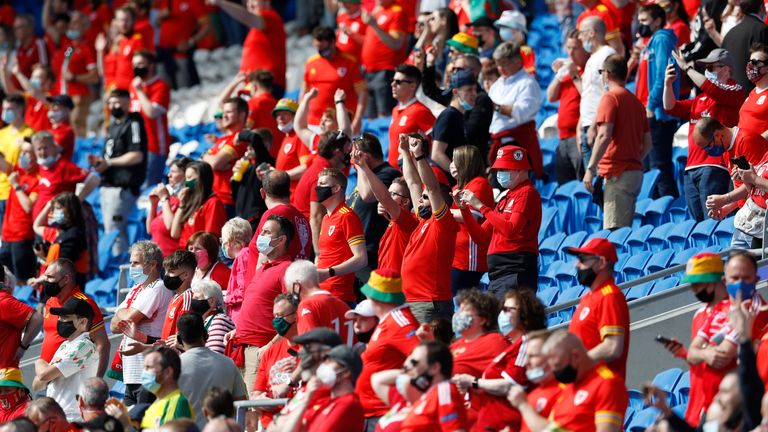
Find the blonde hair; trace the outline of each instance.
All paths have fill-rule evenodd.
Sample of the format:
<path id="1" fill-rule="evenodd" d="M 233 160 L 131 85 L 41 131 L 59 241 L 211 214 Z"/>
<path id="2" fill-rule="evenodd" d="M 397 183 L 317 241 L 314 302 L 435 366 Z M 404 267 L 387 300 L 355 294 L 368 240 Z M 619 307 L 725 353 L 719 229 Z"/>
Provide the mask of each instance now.
<path id="1" fill-rule="evenodd" d="M 249 243 L 253 235 L 253 230 L 249 222 L 244 219 L 236 216 L 235 218 L 231 219 L 224 224 L 222 228 L 222 244 L 226 241 L 234 242 L 244 246 Z"/>

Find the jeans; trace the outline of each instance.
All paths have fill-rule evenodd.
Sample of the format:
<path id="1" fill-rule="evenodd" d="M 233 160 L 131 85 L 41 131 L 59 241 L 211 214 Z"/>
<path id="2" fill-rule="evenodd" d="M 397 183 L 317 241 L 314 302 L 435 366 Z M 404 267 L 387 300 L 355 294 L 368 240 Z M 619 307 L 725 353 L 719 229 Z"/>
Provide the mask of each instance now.
<path id="1" fill-rule="evenodd" d="M 393 97 L 390 82 L 395 74 L 394 70 L 382 70 L 380 71 L 368 72 L 365 76 L 368 86 L 368 91 L 369 97 L 367 107 L 367 114 L 368 118 L 373 118 L 391 115 L 392 110 L 396 103 Z"/>
<path id="2" fill-rule="evenodd" d="M 736 249 L 751 249 L 752 245 L 753 237 L 743 232 L 738 229 L 734 229 L 731 244 L 731 248 Z"/>
<path id="3" fill-rule="evenodd" d="M 120 232 L 113 246 L 112 251 L 112 255 L 119 255 L 128 250 L 128 242 L 126 228 L 128 220 L 128 216 L 133 209 L 138 198 L 131 190 L 123 188 L 108 186 L 102 186 L 100 189 L 100 197 L 104 230 L 104 234 L 116 229 Z"/>
<path id="4" fill-rule="evenodd" d="M 164 155 L 152 152 L 147 152 L 147 172 L 145 182 L 141 189 L 145 189 L 149 187 L 153 187 L 162 182 L 164 174 L 166 159 Z"/>
<path id="5" fill-rule="evenodd" d="M 593 142 L 589 142 L 587 139 L 587 132 L 589 128 L 587 125 L 586 127 L 582 127 L 582 142 L 580 146 L 582 153 L 582 164 L 583 162 L 582 168 L 585 173 L 587 167 L 588 167 L 592 152 L 592 148 Z"/>
<path id="6" fill-rule="evenodd" d="M 462 290 L 474 288 L 479 288 L 479 282 L 485 272 L 462 270 L 453 267 L 451 270 L 451 287 L 453 296 L 455 296 Z"/>
<path id="7" fill-rule="evenodd" d="M 674 135 L 679 124 L 675 120 L 667 121 L 660 121 L 653 118 L 648 118 L 652 141 L 652 147 L 649 155 L 650 159 L 650 167 L 655 168 L 660 170 L 660 174 L 652 197 L 657 198 L 668 195 L 677 198 L 679 195 L 674 177 L 674 173 L 672 157 L 672 147 Z"/>
<path id="8" fill-rule="evenodd" d="M 572 180 L 582 180 L 584 176 L 584 167 L 583 162 L 579 153 L 577 139 L 576 137 L 560 139 L 555 156 L 556 178 L 559 186 Z"/>
<path id="9" fill-rule="evenodd" d="M 684 190 L 686 203 L 689 211 L 695 220 L 699 222 L 707 218 L 706 201 L 707 197 L 711 195 L 720 195 L 728 192 L 730 184 L 730 177 L 728 173 L 725 169 L 705 166 L 688 170 L 684 174 Z"/>

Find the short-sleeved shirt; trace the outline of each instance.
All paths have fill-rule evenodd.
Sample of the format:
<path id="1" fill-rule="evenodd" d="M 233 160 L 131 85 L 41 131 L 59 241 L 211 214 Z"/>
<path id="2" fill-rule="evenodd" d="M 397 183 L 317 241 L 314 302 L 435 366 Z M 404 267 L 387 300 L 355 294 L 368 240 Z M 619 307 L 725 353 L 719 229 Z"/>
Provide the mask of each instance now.
<path id="1" fill-rule="evenodd" d="M 277 124 L 271 113 L 272 109 L 276 106 L 277 101 L 270 92 L 266 91 L 251 97 L 248 101 L 249 113 L 247 127 L 252 129 L 259 128 L 268 128 L 273 134 L 273 144 L 269 151 L 273 157 L 277 155 L 278 146 L 274 144 L 283 141 L 284 134 L 277 129 Z"/>
<path id="2" fill-rule="evenodd" d="M 441 112 L 434 123 L 432 134 L 434 140 L 438 140 L 447 144 L 445 153 L 449 159 L 452 159 L 453 150 L 468 143 L 467 131 L 464 120 L 464 115 L 456 108 L 449 106 Z"/>
<path id="3" fill-rule="evenodd" d="M 602 82 L 602 77 L 599 71 L 603 68 L 603 64 L 606 58 L 616 53 L 615 49 L 607 45 L 603 45 L 589 56 L 582 75 L 582 87 L 579 116 L 582 127 L 591 126 L 594 122 L 595 117 L 601 98 L 605 91 Z"/>
<path id="4" fill-rule="evenodd" d="M 143 157 L 142 162 L 128 166 L 110 166 L 102 175 L 102 186 L 118 187 L 130 190 L 135 195 L 139 195 L 140 187 L 146 178 L 147 158 L 147 137 L 143 119 L 138 113 L 129 113 L 126 118 L 119 122 L 113 120 L 109 126 L 103 152 L 104 159 L 108 161 L 130 152 L 140 152 Z"/>
<path id="5" fill-rule="evenodd" d="M 48 56 L 48 52 L 44 40 L 40 38 L 33 38 L 27 45 L 17 48 L 15 57 L 20 70 L 25 76 L 29 77 L 31 74 L 33 66 L 38 63 L 46 65 L 49 63 Z M 16 85 L 19 87 L 17 82 Z"/>
<path id="6" fill-rule="evenodd" d="M 28 94 L 27 94 L 25 98 L 26 99 L 24 119 L 24 123 L 32 129 L 36 131 L 47 130 L 51 128 L 51 123 L 47 116 L 48 110 L 46 102 L 37 99 Z"/>
<path id="7" fill-rule="evenodd" d="M 528 402 L 541 417 L 548 418 L 554 405 L 557 401 L 565 385 L 558 382 L 552 379 L 551 382 L 538 386 L 529 392 L 527 398 Z M 532 432 L 524 420 L 521 425 L 521 432 Z"/>
<path id="8" fill-rule="evenodd" d="M 350 347 L 354 346 L 355 340 L 355 336 L 353 328 L 354 321 L 345 317 L 346 312 L 350 310 L 349 306 L 344 302 L 327 291 L 318 291 L 300 301 L 297 311 L 297 318 L 296 325 L 298 334 L 302 334 L 315 328 L 322 327 L 330 328 L 339 334 L 343 343 Z"/>
<path id="9" fill-rule="evenodd" d="M 94 48 L 85 41 L 78 41 L 68 40 L 68 43 L 63 43 L 53 54 L 51 66 L 58 78 L 55 83 L 53 91 L 54 94 L 60 94 L 64 93 L 73 96 L 88 96 L 90 92 L 89 84 L 78 81 L 70 80 L 64 80 L 63 76 L 65 60 L 67 63 L 67 71 L 76 76 L 90 73 L 96 69 L 96 54 Z M 69 55 L 67 62 L 67 54 Z"/>
<path id="10" fill-rule="evenodd" d="M 71 126 L 67 121 L 54 126 L 52 125 L 49 129 L 54 138 L 56 145 L 62 149 L 61 157 L 67 160 L 72 160 L 75 144 L 75 134 Z"/>
<path id="11" fill-rule="evenodd" d="M 464 223 L 459 223 L 460 229 L 456 239 L 456 248 L 454 257 L 452 267 L 460 270 L 486 272 L 488 268 L 487 259 L 487 254 L 488 248 L 478 244 L 471 239 L 469 232 Z M 495 204 L 492 187 L 488 181 L 484 176 L 479 176 L 470 180 L 463 188 L 463 190 L 468 190 L 474 193 L 483 204 L 487 206 L 492 206 Z M 482 217 L 482 213 L 472 211 L 473 214 Z M 453 203 L 452 208 L 459 208 Z M 453 188 L 458 191 L 458 185 Z"/>
<path id="12" fill-rule="evenodd" d="M 468 423 L 463 398 L 459 393 L 455 385 L 446 380 L 434 385 L 414 403 L 411 410 L 403 421 L 401 432 L 437 432 L 447 430 L 467 430 Z"/>
<path id="13" fill-rule="evenodd" d="M 426 220 L 422 219 L 419 225 L 411 235 L 403 257 L 403 264 L 401 270 L 404 293 L 408 302 L 421 301 L 440 301 L 449 300 L 453 297 L 451 292 L 450 269 L 455 251 L 456 237 L 459 227 L 448 207 L 445 203 L 441 209 L 433 209 L 433 216 Z"/>
<path id="14" fill-rule="evenodd" d="M 144 48 L 151 49 L 149 45 L 150 41 L 145 41 L 140 33 L 136 33 L 126 36 L 121 34 L 118 38 L 118 42 L 104 54 L 104 86 L 107 91 L 117 88 L 128 89 L 131 87 L 131 83 L 134 77 L 133 72 L 132 60 L 134 53 Z"/>
<path id="15" fill-rule="evenodd" d="M 13 242 L 34 239 L 35 235 L 32 227 L 33 223 L 32 211 L 25 211 L 20 202 L 15 191 L 9 195 L 6 206 L 2 228 L 2 240 L 6 242 Z M 17 172 L 19 175 L 19 186 L 30 199 L 34 200 L 38 196 L 37 190 L 39 182 L 39 175 L 37 171 L 31 174 L 17 167 Z"/>
<path id="16" fill-rule="evenodd" d="M 351 55 L 358 63 L 361 61 L 362 47 L 362 43 L 355 42 L 351 35 L 359 35 L 364 37 L 368 26 L 362 20 L 362 10 L 352 15 L 341 11 L 337 14 L 336 21 L 337 25 L 336 38 L 336 46 L 339 51 Z M 341 30 L 342 26 L 346 28 L 346 32 Z"/>
<path id="17" fill-rule="evenodd" d="M 626 366 L 628 355 L 630 333 L 629 328 L 629 314 L 626 299 L 612 279 L 601 287 L 587 292 L 581 299 L 575 311 L 569 327 L 569 331 L 579 337 L 588 351 L 598 345 L 608 336 L 620 336 L 624 338 L 622 355 L 607 365 L 623 380 L 626 375 Z"/>
<path id="18" fill-rule="evenodd" d="M 349 110 L 354 110 L 358 102 L 357 92 L 366 89 L 366 83 L 360 73 L 359 67 L 354 57 L 341 52 L 336 52 L 332 58 L 325 58 L 317 54 L 310 57 L 305 64 L 304 77 L 305 89 L 318 88 L 318 96 L 310 101 L 310 108 L 308 123 L 312 125 L 319 124 L 323 113 L 328 109 L 335 109 L 334 93 L 338 89 L 344 90 L 346 96 L 345 105 Z"/>
<path id="19" fill-rule="evenodd" d="M 279 170 L 287 171 L 302 165 L 306 166 L 311 153 L 309 149 L 299 138 L 294 130 L 292 130 L 284 136 L 276 157 L 275 168 Z M 291 180 L 291 193 L 293 193 L 299 182 L 298 180 Z"/>
<path id="20" fill-rule="evenodd" d="M 18 300 L 5 290 L 0 290 L 0 368 L 14 367 L 18 367 L 19 361 L 15 356 L 17 350 L 20 344 L 22 332 L 26 325 L 34 310 L 29 306 Z"/>
<path id="21" fill-rule="evenodd" d="M 293 259 L 303 259 L 308 260 L 313 255 L 311 236 L 311 230 L 308 219 L 292 205 L 288 204 L 278 204 L 265 212 L 262 216 L 260 221 L 248 246 L 251 251 L 251 257 L 258 257 L 259 252 L 256 246 L 258 236 L 261 232 L 264 223 L 273 215 L 284 217 L 293 223 L 295 234 L 288 248 L 288 255 Z M 255 265 L 250 265 L 246 271 L 245 280 L 247 285 L 252 279 Z"/>
<path id="22" fill-rule="evenodd" d="M 291 346 L 286 338 L 280 338 L 279 341 L 269 347 L 261 357 L 253 390 L 267 393 L 267 395 L 271 395 L 272 386 L 291 383 L 292 375 L 298 365 L 298 359 L 287 351 Z M 264 411 L 261 417 L 261 425 L 266 428 L 271 422 L 275 412 Z M 291 398 L 293 395 L 292 390 L 286 397 Z M 298 346 L 293 346 L 294 350 L 298 349 Z"/>
<path id="23" fill-rule="evenodd" d="M 195 233 L 199 231 L 204 231 L 212 233 L 216 236 L 220 236 L 222 227 L 226 223 L 227 219 L 226 211 L 222 202 L 214 193 L 206 199 L 201 208 L 194 212 L 183 225 L 179 240 L 179 247 L 186 248 L 188 239 Z"/>
<path id="24" fill-rule="evenodd" d="M 162 209 L 158 208 L 157 212 L 154 216 L 150 215 L 147 217 L 152 217 L 152 221 L 150 223 L 150 232 L 151 240 L 158 245 L 163 253 L 163 256 L 167 256 L 178 249 L 179 249 L 179 241 L 170 236 L 170 230 L 165 224 L 162 213 Z M 176 211 L 179 205 L 179 200 L 175 195 L 171 195 L 169 202 L 172 212 Z"/>
<path id="25" fill-rule="evenodd" d="M 207 11 L 205 7 L 205 3 L 188 0 L 163 0 L 155 2 L 158 9 L 168 9 L 168 16 L 160 22 L 158 48 L 171 48 L 175 50 L 181 43 L 188 40 L 194 36 L 198 28 L 198 21 L 207 21 Z"/>
<path id="26" fill-rule="evenodd" d="M 75 297 L 79 299 L 84 300 L 90 305 L 94 313 L 89 333 L 93 334 L 104 328 L 103 316 L 100 309 L 94 300 L 83 292 L 77 287 L 70 292 L 69 296 L 65 298 L 60 302 L 57 297 L 52 297 L 47 300 L 44 310 L 44 319 L 43 326 L 44 336 L 41 349 L 40 358 L 48 362 L 50 362 L 59 346 L 66 340 L 59 335 L 56 329 L 59 317 L 50 313 L 51 308 L 58 308 L 62 306 L 64 302 L 71 297 Z"/>
<path id="27" fill-rule="evenodd" d="M 598 164 L 598 173 L 605 178 L 617 177 L 627 170 L 642 170 L 641 150 L 643 145 L 645 133 L 650 130 L 646 116 L 646 109 L 634 94 L 622 87 L 612 89 L 606 92 L 600 100 L 595 120 L 596 125 L 607 123 L 613 123 L 613 134 L 605 152 Z"/>
<path id="28" fill-rule="evenodd" d="M 371 202 L 367 202 L 361 198 L 359 190 L 356 187 L 348 197 L 346 203 L 360 218 L 366 238 L 366 246 L 369 256 L 369 262 L 368 264 L 370 268 L 377 268 L 376 262 L 371 262 L 371 255 L 376 253 L 379 249 L 379 242 L 388 226 L 389 221 L 377 213 L 377 201 Z M 388 162 L 384 162 L 372 169 L 375 176 L 388 188 L 394 179 L 401 177 L 400 171 L 393 167 Z"/>
<path id="29" fill-rule="evenodd" d="M 484 370 L 481 379 L 503 379 L 510 383 L 527 387 L 528 381 L 526 377 L 527 349 L 528 336 L 524 335 L 517 339 L 493 359 Z M 509 404 L 505 396 L 498 396 L 483 392 L 480 404 L 473 403 L 473 407 L 478 408 L 478 415 L 476 427 L 486 430 L 490 429 L 500 430 L 509 424 L 513 430 L 517 430 L 521 423 L 520 413 Z"/>
<path id="30" fill-rule="evenodd" d="M 131 96 L 131 103 L 130 110 L 133 112 L 140 112 L 144 121 L 147 137 L 147 150 L 152 153 L 167 156 L 171 140 L 168 125 L 167 113 L 170 106 L 170 87 L 166 82 L 158 77 L 154 77 L 142 85 L 142 90 L 150 101 L 157 114 L 153 119 L 144 113 L 136 93 L 136 89 L 132 86 L 130 90 Z"/>
<path id="31" fill-rule="evenodd" d="M 167 340 L 171 336 L 176 335 L 178 330 L 176 324 L 179 317 L 191 309 L 191 302 L 193 298 L 192 290 L 188 289 L 181 293 L 174 294 L 167 306 L 167 311 L 161 333 L 161 340 Z"/>
<path id="32" fill-rule="evenodd" d="M 764 89 L 758 93 L 758 88 L 754 88 L 749 94 L 747 98 L 744 102 L 739 112 L 739 119 L 738 126 L 745 131 L 753 134 L 762 135 L 768 128 L 768 91 Z"/>
<path id="33" fill-rule="evenodd" d="M 570 75 L 566 75 L 560 83 L 560 92 L 557 122 L 560 139 L 565 139 L 575 137 L 577 133 L 577 127 L 580 114 L 580 107 L 581 95 L 577 89 Z M 579 71 L 580 77 L 583 71 Z"/>
<path id="34" fill-rule="evenodd" d="M 164 424 L 174 419 L 183 418 L 195 419 L 194 409 L 186 397 L 181 392 L 178 388 L 162 398 L 155 400 L 147 409 L 141 422 L 141 429 L 155 429 Z"/>
<path id="35" fill-rule="evenodd" d="M 607 32 L 605 38 L 607 41 L 621 36 L 619 26 L 621 22 L 621 16 L 615 14 L 609 6 L 602 0 L 598 0 L 593 7 L 590 8 L 580 14 L 577 20 L 577 27 L 579 27 L 581 23 L 585 18 L 593 16 L 600 18 L 605 24 Z"/>
<path id="36" fill-rule="evenodd" d="M 33 207 L 32 217 L 35 218 L 48 202 L 50 202 L 54 197 L 63 192 L 75 192 L 77 184 L 85 181 L 91 173 L 88 170 L 81 168 L 72 162 L 63 158 L 59 158 L 50 169 L 42 165 L 39 166 L 40 174 L 40 180 L 37 188 L 38 198 Z"/>
<path id="37" fill-rule="evenodd" d="M 286 35 L 282 19 L 274 9 L 258 11 L 264 25 L 264 29 L 251 28 L 243 44 L 243 50 L 241 58 L 240 71 L 248 73 L 260 69 L 265 69 L 272 72 L 276 84 L 285 89 L 286 83 Z"/>
<path id="38" fill-rule="evenodd" d="M 385 45 L 379 38 L 374 29 L 369 26 L 366 30 L 362 50 L 362 64 L 367 72 L 374 72 L 384 70 L 393 70 L 400 64 L 404 62 L 407 56 L 407 40 L 406 42 L 408 25 L 407 21 L 408 16 L 401 6 L 396 4 L 393 4 L 387 7 L 376 7 L 371 15 L 376 18 L 376 23 L 382 30 L 391 35 L 395 34 L 399 34 L 401 38 L 402 44 L 399 49 L 395 50 Z"/>
<path id="39" fill-rule="evenodd" d="M 550 414 L 550 420 L 557 426 L 565 430 L 580 431 L 595 431 L 597 425 L 602 423 L 612 424 L 622 428 L 624 415 L 628 405 L 628 399 L 626 387 L 623 379 L 603 364 L 599 364 L 579 381 L 572 384 L 566 385 Z"/>
<path id="40" fill-rule="evenodd" d="M 469 341 L 464 338 L 460 338 L 453 342 L 450 347 L 453 358 L 453 374 L 468 374 L 477 377 L 481 376 L 487 367 L 498 355 L 506 350 L 509 346 L 508 340 L 498 332 L 489 332 Z"/>
<path id="41" fill-rule="evenodd" d="M 344 395 L 335 398 L 331 398 L 326 401 L 326 404 L 318 408 L 318 412 L 307 426 L 307 432 L 324 432 L 328 431 L 351 432 L 357 432 L 362 430 L 364 425 L 365 419 L 362 407 L 359 398 L 353 391 Z"/>
<path id="42" fill-rule="evenodd" d="M 365 243 L 365 238 L 360 220 L 353 210 L 342 201 L 330 215 L 325 215 L 322 222 L 319 238 L 319 255 L 317 259 L 318 268 L 330 268 L 339 265 L 353 257 L 352 247 Z M 353 290 L 354 274 L 330 277 L 321 282 L 320 286 L 342 300 L 349 302 L 354 302 L 356 298 Z"/>
<path id="43" fill-rule="evenodd" d="M 56 351 L 50 363 L 60 371 L 62 375 L 48 383 L 46 395 L 56 400 L 64 411 L 68 421 L 77 421 L 81 419 L 78 401 L 76 399 L 81 383 L 96 376 L 98 367 L 98 355 L 94 344 L 91 340 L 88 333 L 84 332 L 72 340 L 64 340 Z"/>
<path id="44" fill-rule="evenodd" d="M 379 244 L 378 263 L 378 268 L 386 268 L 400 272 L 402 267 L 404 253 L 413 232 L 419 224 L 417 217 L 411 212 L 405 208 L 401 208 L 399 216 L 396 220 L 391 220 L 384 233 Z"/>
<path id="45" fill-rule="evenodd" d="M 365 350 L 362 354 L 363 369 L 356 383 L 356 391 L 360 396 L 367 417 L 374 417 L 383 415 L 390 409 L 377 396 L 371 385 L 371 377 L 374 373 L 386 370 L 400 368 L 407 357 L 419 342 L 416 332 L 419 326 L 418 322 L 407 305 L 401 305 L 392 310 L 383 317 L 377 326 Z"/>
<path id="46" fill-rule="evenodd" d="M 242 344 L 260 347 L 265 345 L 274 337 L 276 333 L 272 325 L 272 314 L 263 313 L 272 309 L 275 297 L 285 290 L 283 278 L 286 270 L 292 261 L 290 257 L 286 255 L 273 261 L 267 261 L 259 268 L 255 270 L 250 282 L 246 285 L 242 307 L 240 311 L 239 320 L 236 324 L 236 333 L 238 342 Z"/>
<path id="47" fill-rule="evenodd" d="M 685 415 L 685 421 L 695 427 L 699 423 L 702 413 L 710 404 L 704 405 L 706 397 L 703 392 L 694 391 L 689 393 L 689 398 Z M 706 304 L 696 310 L 691 322 L 691 333 L 690 340 L 692 341 L 698 334 L 700 329 L 710 320 L 715 308 Z M 700 364 L 690 365 L 690 389 L 701 389 L 706 367 L 706 363 L 702 362 Z"/>
<path id="48" fill-rule="evenodd" d="M 291 204 L 295 206 L 305 217 L 309 218 L 310 214 L 311 202 L 317 202 L 316 189 L 319 173 L 324 169 L 333 167 L 330 161 L 324 157 L 318 155 L 311 158 L 311 162 L 304 174 L 303 174 L 291 196 Z"/>
<path id="49" fill-rule="evenodd" d="M 213 189 L 224 205 L 234 205 L 234 201 L 230 184 L 230 180 L 232 176 L 232 167 L 236 161 L 242 157 L 247 149 L 247 143 L 243 141 L 237 141 L 238 131 L 218 138 L 212 147 L 209 151 L 210 155 L 215 156 L 222 152 L 231 156 L 229 164 L 223 169 L 213 171 L 214 178 Z"/>
<path id="50" fill-rule="evenodd" d="M 393 108 L 391 120 L 389 128 L 389 137 L 390 141 L 388 157 L 387 161 L 393 166 L 398 166 L 399 152 L 399 135 L 419 132 L 427 135 L 431 134 L 433 126 L 435 122 L 435 118 L 431 111 L 415 98 L 404 104 L 399 104 Z"/>
<path id="51" fill-rule="evenodd" d="M 18 130 L 11 125 L 8 125 L 0 130 L 0 153 L 2 153 L 6 161 L 13 167 L 17 164 L 20 149 L 25 137 L 30 137 L 35 131 L 25 124 Z M 7 200 L 11 190 L 11 187 L 6 173 L 0 171 L 0 201 Z"/>

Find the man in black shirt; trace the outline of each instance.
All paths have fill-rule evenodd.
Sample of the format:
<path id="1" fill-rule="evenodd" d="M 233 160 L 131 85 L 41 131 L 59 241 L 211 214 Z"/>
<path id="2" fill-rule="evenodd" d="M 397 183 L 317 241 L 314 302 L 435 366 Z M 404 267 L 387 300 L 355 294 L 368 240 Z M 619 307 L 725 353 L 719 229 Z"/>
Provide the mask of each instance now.
<path id="1" fill-rule="evenodd" d="M 94 169 L 101 174 L 100 200 L 105 234 L 117 228 L 120 233 L 113 247 L 113 254 L 117 255 L 126 251 L 128 244 L 126 230 L 127 218 L 133 209 L 140 192 L 140 187 L 146 178 L 147 137 L 143 119 L 139 113 L 129 112 L 130 94 L 126 89 L 114 89 L 107 98 L 107 108 L 111 115 L 102 157 L 93 157 L 91 163 Z"/>
<path id="2" fill-rule="evenodd" d="M 745 15 L 741 22 L 729 31 L 724 38 L 722 44 L 722 48 L 727 50 L 732 55 L 734 62 L 733 77 L 744 89 L 747 94 L 756 86 L 746 77 L 746 65 L 749 59 L 751 46 L 755 43 L 761 43 L 768 44 L 768 27 L 757 15 L 762 8 L 763 3 L 762 0 L 742 0 L 740 3 L 741 10 Z"/>
<path id="3" fill-rule="evenodd" d="M 432 161 L 449 174 L 454 149 L 463 145 L 467 144 L 467 132 L 465 124 L 465 114 L 471 111 L 475 104 L 477 96 L 477 80 L 468 70 L 456 69 L 450 79 L 450 88 L 443 93 L 451 95 L 451 101 L 447 108 L 441 112 L 434 123 L 431 156 Z"/>

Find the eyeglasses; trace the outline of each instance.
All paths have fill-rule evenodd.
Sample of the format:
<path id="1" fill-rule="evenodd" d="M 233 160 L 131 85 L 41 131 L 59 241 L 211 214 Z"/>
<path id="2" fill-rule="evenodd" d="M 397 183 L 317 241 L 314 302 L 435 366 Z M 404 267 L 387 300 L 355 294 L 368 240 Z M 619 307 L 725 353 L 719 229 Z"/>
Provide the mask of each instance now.
<path id="1" fill-rule="evenodd" d="M 585 263 L 587 262 L 599 259 L 599 257 L 594 255 L 582 255 L 578 256 L 578 261 L 583 264 L 587 264 Z"/>
<path id="2" fill-rule="evenodd" d="M 766 65 L 766 61 L 765 60 L 755 59 L 750 59 L 748 63 L 754 66 L 758 66 L 761 67 Z"/>
<path id="3" fill-rule="evenodd" d="M 411 80 L 404 80 L 396 79 L 392 79 L 391 81 L 391 85 L 401 86 L 403 83 L 413 84 L 415 82 Z"/>
<path id="4" fill-rule="evenodd" d="M 404 199 L 408 199 L 409 197 L 406 196 L 398 193 L 397 192 L 389 191 L 390 195 L 393 199 L 396 196 Z"/>

